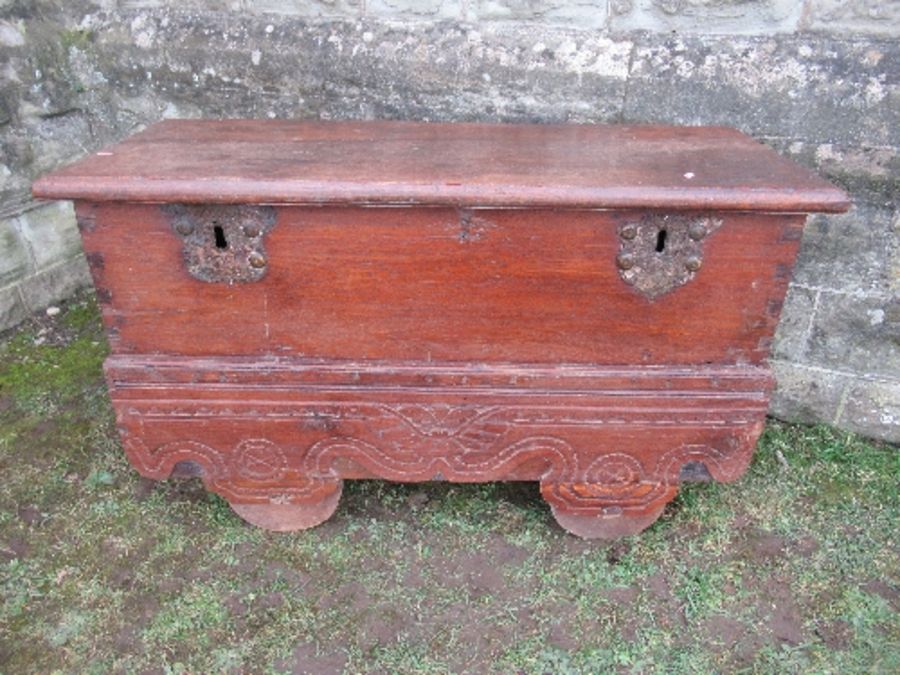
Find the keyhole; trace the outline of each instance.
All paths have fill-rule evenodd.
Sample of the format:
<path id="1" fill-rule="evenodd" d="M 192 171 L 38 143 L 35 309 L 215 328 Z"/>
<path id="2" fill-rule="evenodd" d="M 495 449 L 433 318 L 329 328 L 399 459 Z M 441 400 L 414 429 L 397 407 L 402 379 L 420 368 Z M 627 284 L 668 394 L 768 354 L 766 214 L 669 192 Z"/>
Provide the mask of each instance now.
<path id="1" fill-rule="evenodd" d="M 663 252 L 665 248 L 667 236 L 667 229 L 661 229 L 658 233 L 656 243 L 655 251 L 659 253 Z"/>
<path id="2" fill-rule="evenodd" d="M 220 249 L 224 249 L 227 248 L 228 244 L 222 227 L 216 224 L 213 229 L 214 233 L 215 242 L 215 246 Z"/>

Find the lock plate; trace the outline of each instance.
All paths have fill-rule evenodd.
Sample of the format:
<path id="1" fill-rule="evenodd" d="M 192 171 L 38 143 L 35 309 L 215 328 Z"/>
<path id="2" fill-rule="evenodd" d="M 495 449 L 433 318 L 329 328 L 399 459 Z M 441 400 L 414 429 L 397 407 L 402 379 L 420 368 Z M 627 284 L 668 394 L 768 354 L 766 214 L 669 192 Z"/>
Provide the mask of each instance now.
<path id="1" fill-rule="evenodd" d="M 620 245 L 616 260 L 621 278 L 648 299 L 653 300 L 689 282 L 699 272 L 703 262 L 703 246 L 706 239 L 723 224 L 721 219 L 705 216 L 695 216 L 664 214 L 647 214 L 639 219 L 624 222 L 617 228 Z"/>
<path id="2" fill-rule="evenodd" d="M 269 264 L 263 239 L 275 224 L 276 213 L 274 207 L 243 205 L 184 205 L 176 204 L 162 206 L 163 211 L 177 236 L 182 240 L 184 263 L 191 276 L 204 282 L 233 284 L 258 281 L 265 276 Z"/>

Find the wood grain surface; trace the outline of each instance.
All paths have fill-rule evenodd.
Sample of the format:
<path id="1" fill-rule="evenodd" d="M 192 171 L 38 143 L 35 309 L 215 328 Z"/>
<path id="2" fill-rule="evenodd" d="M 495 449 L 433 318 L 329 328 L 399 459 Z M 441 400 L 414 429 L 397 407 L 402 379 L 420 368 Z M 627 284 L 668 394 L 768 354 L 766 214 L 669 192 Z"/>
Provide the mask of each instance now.
<path id="1" fill-rule="evenodd" d="M 206 203 L 345 203 L 493 206 L 742 210 L 781 212 L 844 211 L 849 205 L 847 194 L 737 130 L 715 127 L 488 124 L 446 124 L 411 122 L 333 122 L 230 120 L 169 120 L 35 182 L 34 195 L 43 198 Z"/>
<path id="2" fill-rule="evenodd" d="M 305 362 L 295 359 L 210 358 L 113 356 L 106 363 L 106 373 L 125 448 L 133 465 L 146 477 L 164 479 L 179 465 L 190 464 L 210 488 L 229 500 L 243 517 L 269 529 L 294 529 L 316 525 L 334 512 L 343 479 L 377 478 L 407 482 L 438 480 L 465 482 L 528 480 L 541 482 L 541 493 L 563 526 L 583 536 L 622 536 L 647 527 L 676 494 L 686 465 L 702 465 L 708 478 L 733 481 L 745 471 L 764 420 L 772 380 L 766 368 L 741 366 L 645 367 L 561 367 L 549 365 L 437 365 L 358 362 L 340 364 Z"/>
<path id="3" fill-rule="evenodd" d="M 251 523 L 273 530 L 304 529 L 324 521 L 338 508 L 343 479 L 378 478 L 399 481 L 535 480 L 560 525 L 579 536 L 612 538 L 634 533 L 652 524 L 686 479 L 736 480 L 746 468 L 763 425 L 773 380 L 766 363 L 808 211 L 846 210 L 845 194 L 737 131 L 718 128 L 619 127 L 353 122 L 167 121 L 36 183 L 39 197 L 77 198 L 76 213 L 112 347 L 105 370 L 126 453 L 140 473 L 159 480 L 177 470 L 198 475 Z"/>
<path id="4" fill-rule="evenodd" d="M 651 302 L 621 279 L 616 261 L 621 242 L 615 226 L 634 217 L 627 213 L 553 210 L 483 210 L 474 215 L 454 209 L 278 207 L 275 224 L 266 238 L 268 272 L 259 282 L 232 284 L 199 282 L 186 271 L 181 241 L 159 206 L 108 203 L 78 206 L 85 249 L 92 267 L 115 352 L 203 355 L 290 355 L 337 359 L 366 359 L 427 362 L 432 361 L 625 364 L 761 363 L 767 355 L 801 233 L 803 218 L 791 215 L 730 214 L 704 244 L 704 265 L 691 282 Z"/>

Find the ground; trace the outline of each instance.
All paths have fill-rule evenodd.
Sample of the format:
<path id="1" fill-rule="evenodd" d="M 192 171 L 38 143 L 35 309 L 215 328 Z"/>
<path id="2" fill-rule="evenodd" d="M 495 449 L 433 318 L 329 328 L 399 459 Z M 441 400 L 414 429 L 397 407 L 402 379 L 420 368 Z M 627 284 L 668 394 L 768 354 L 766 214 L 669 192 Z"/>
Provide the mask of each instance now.
<path id="1" fill-rule="evenodd" d="M 52 317 L 42 313 L 0 342 L 0 673 L 214 672 L 565 673 L 741 672 L 900 673 L 900 569 L 896 533 L 900 511 L 900 452 L 833 429 L 770 422 L 748 475 L 733 485 L 689 485 L 648 532 L 612 543 L 583 542 L 557 527 L 533 484 L 397 485 L 374 481 L 348 482 L 337 515 L 318 529 L 294 534 L 273 534 L 246 525 L 195 480 L 146 481 L 130 469 L 121 453 L 99 369 L 107 349 L 92 296 L 83 294 Z"/>

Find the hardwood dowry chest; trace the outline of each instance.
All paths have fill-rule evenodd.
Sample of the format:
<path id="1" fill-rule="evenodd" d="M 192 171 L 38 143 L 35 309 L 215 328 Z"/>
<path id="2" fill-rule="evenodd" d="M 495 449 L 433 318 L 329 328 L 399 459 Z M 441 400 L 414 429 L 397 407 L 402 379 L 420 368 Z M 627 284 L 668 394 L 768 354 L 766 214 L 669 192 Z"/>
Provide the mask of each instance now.
<path id="1" fill-rule="evenodd" d="M 36 197 L 73 199 L 112 351 L 104 367 L 125 451 L 140 474 L 161 480 L 184 462 L 248 522 L 277 531 L 307 528 L 326 520 L 337 508 L 343 479 L 379 478 L 395 481 L 537 481 L 559 524 L 582 537 L 614 537 L 638 532 L 656 519 L 684 479 L 736 480 L 746 468 L 764 421 L 773 379 L 766 362 L 807 212 L 847 210 L 846 194 L 733 129 L 644 126 L 441 124 L 398 122 L 235 121 L 166 121 L 40 180 L 33 186 Z"/>

